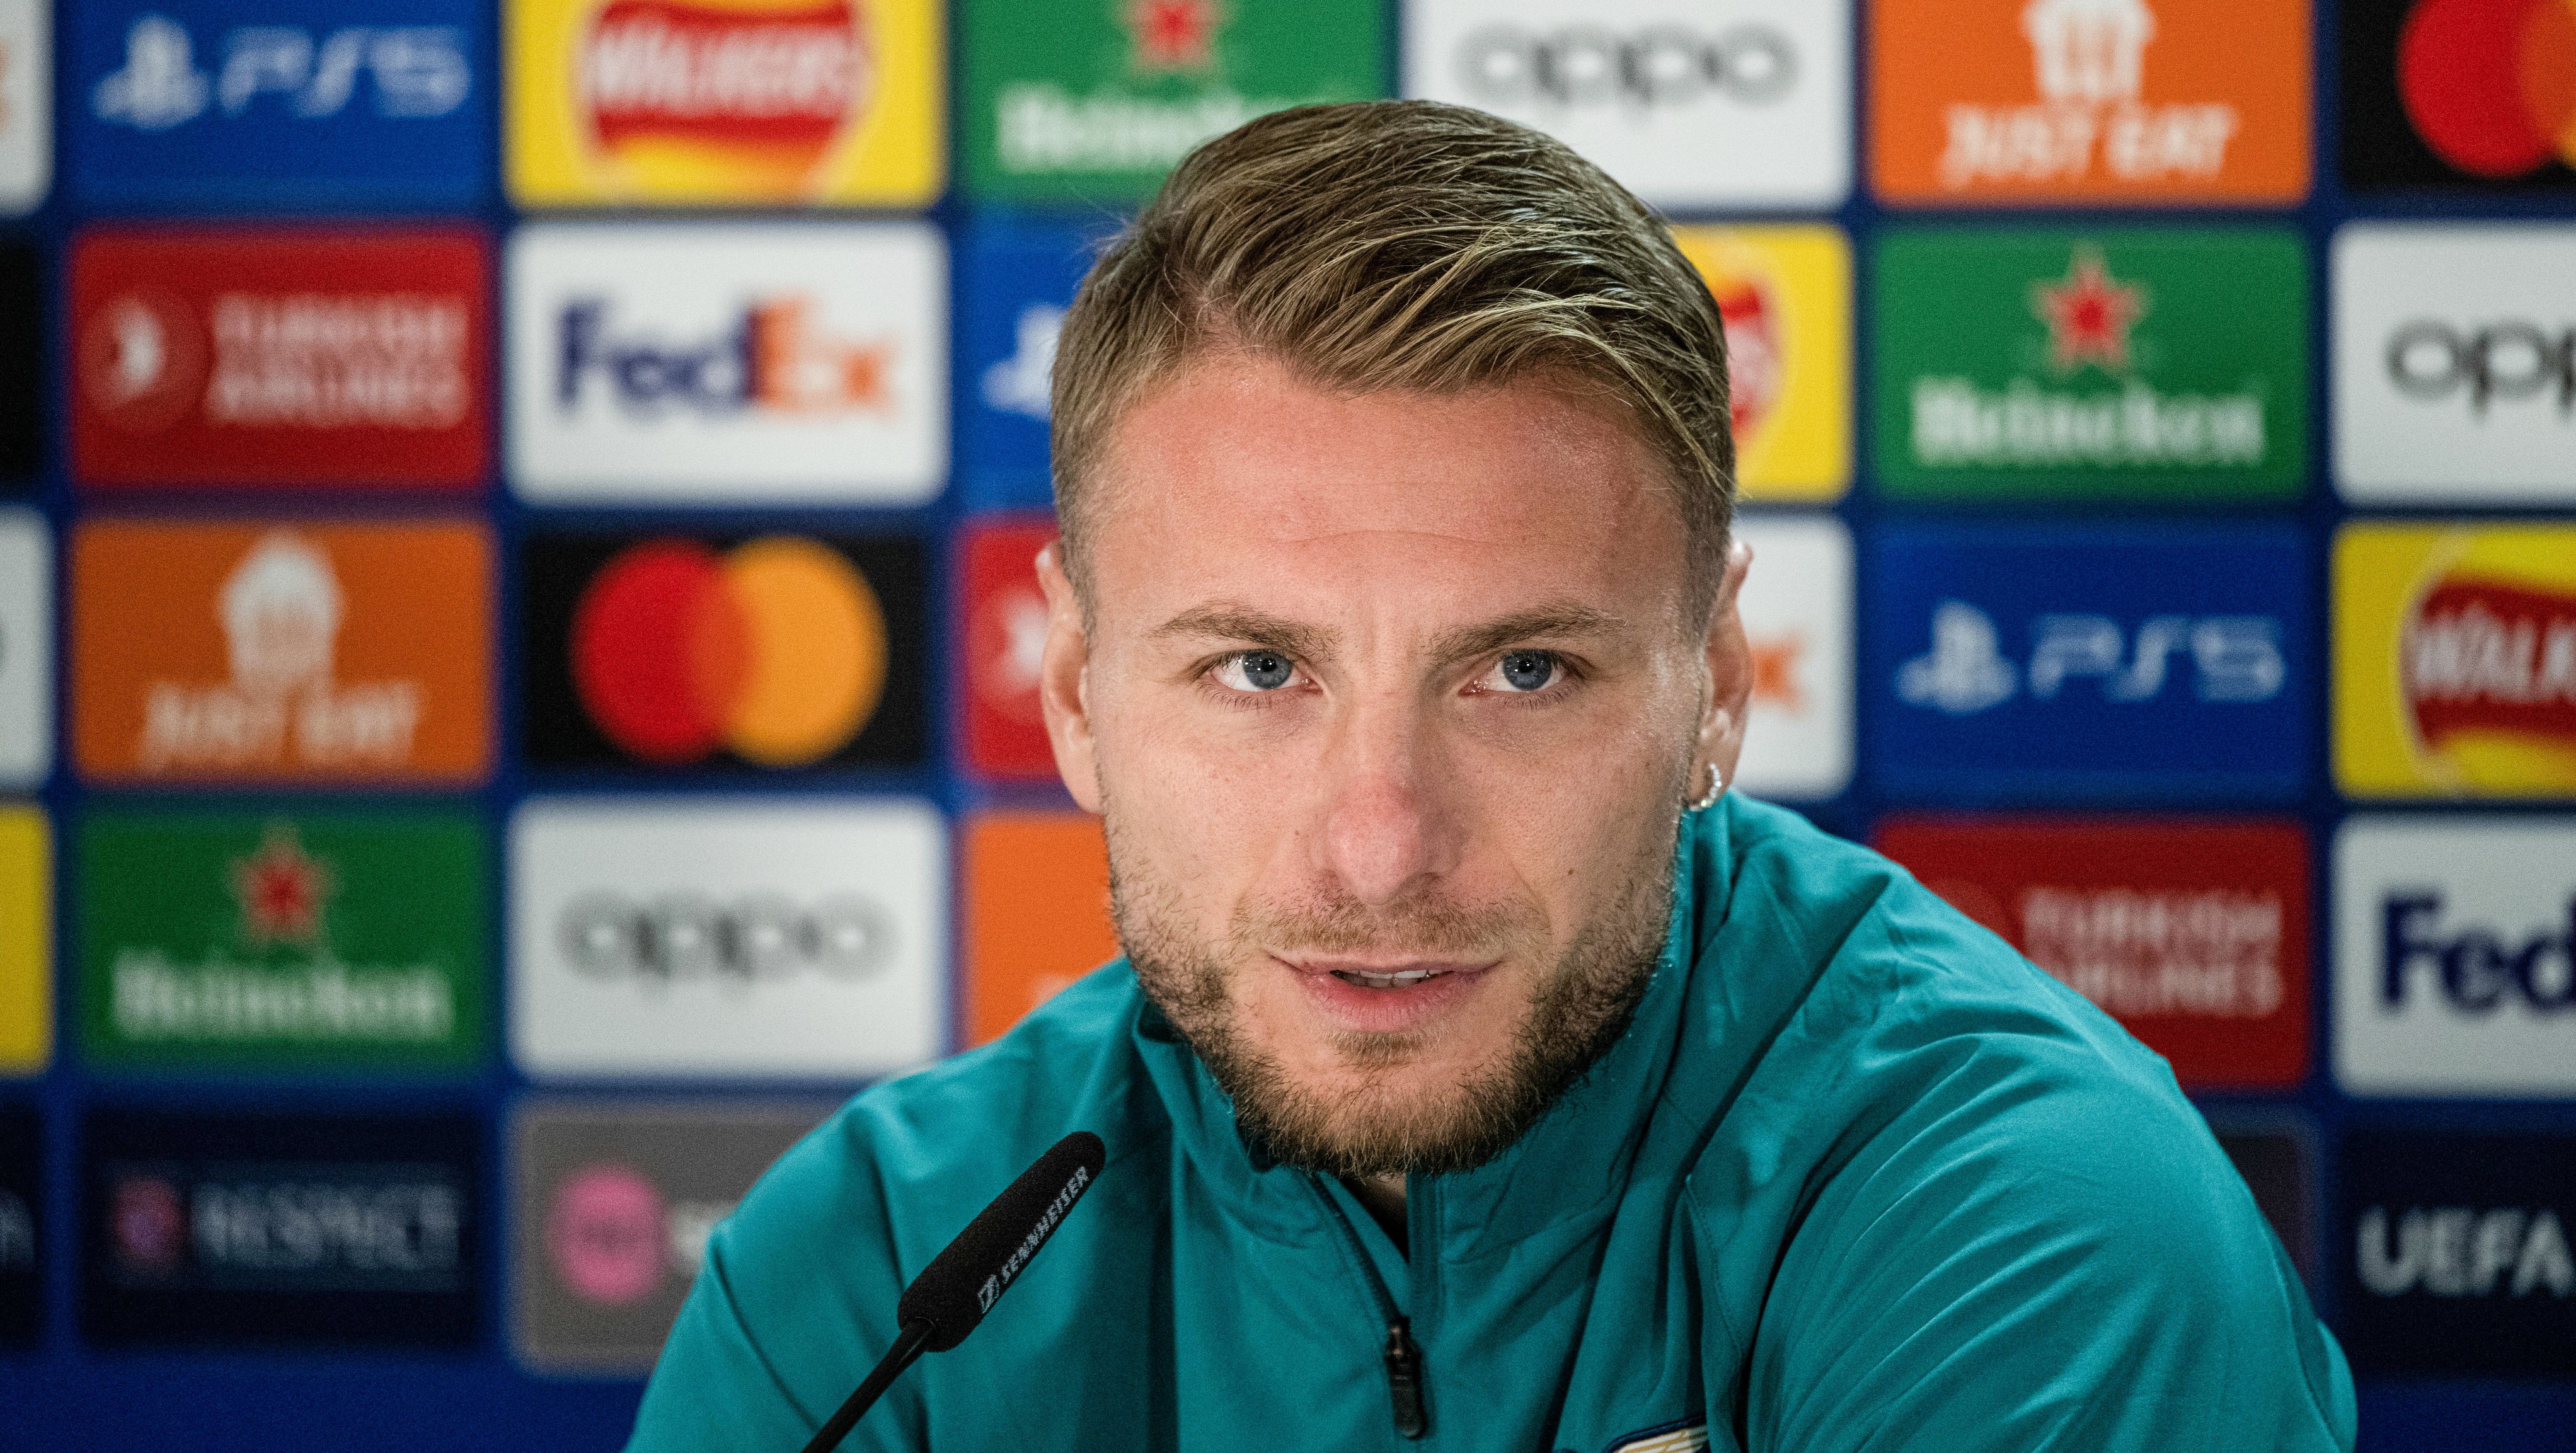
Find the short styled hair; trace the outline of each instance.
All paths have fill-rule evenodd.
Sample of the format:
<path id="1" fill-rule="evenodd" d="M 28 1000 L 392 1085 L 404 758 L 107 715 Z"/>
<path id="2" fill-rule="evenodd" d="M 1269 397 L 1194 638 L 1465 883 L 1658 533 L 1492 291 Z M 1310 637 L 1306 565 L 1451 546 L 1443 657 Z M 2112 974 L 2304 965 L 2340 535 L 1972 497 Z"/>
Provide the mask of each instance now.
<path id="1" fill-rule="evenodd" d="M 1539 132 L 1470 108 L 1422 100 L 1305 106 L 1264 115 L 1195 149 L 1091 269 L 1063 321 L 1052 376 L 1052 463 L 1068 568 L 1082 585 L 1087 505 L 1108 435 L 1130 404 L 1191 357 L 1232 352 L 1274 360 L 1320 389 L 1359 393 L 1398 388 L 1450 394 L 1546 373 L 1625 410 L 1667 470 L 1689 557 L 1686 597 L 1695 613 L 1706 611 L 1721 573 L 1733 508 L 1733 446 L 1722 318 L 1706 286 L 1652 210 L 1571 149 Z"/>

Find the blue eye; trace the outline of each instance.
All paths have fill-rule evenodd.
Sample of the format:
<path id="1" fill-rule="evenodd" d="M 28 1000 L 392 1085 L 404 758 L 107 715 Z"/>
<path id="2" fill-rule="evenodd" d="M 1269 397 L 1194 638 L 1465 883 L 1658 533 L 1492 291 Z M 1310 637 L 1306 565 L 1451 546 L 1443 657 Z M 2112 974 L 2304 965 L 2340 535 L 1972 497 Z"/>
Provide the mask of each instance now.
<path id="1" fill-rule="evenodd" d="M 1251 692 L 1269 692 L 1278 690 L 1290 684 L 1295 674 L 1294 662 L 1280 653 L 1263 650 L 1253 650 L 1239 653 L 1226 659 L 1220 666 L 1217 677 L 1223 684 Z"/>
<path id="2" fill-rule="evenodd" d="M 1505 654 L 1499 662 L 1499 671 L 1504 681 L 1515 691 L 1534 692 L 1542 689 L 1551 683 L 1558 669 L 1558 662 L 1551 653 L 1537 651 L 1522 651 Z"/>

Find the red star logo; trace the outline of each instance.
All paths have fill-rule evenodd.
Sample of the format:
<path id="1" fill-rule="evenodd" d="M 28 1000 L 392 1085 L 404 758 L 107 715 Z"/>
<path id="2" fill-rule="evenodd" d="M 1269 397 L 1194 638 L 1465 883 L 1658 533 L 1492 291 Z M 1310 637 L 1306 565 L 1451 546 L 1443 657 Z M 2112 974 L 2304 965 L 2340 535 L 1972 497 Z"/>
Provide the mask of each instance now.
<path id="1" fill-rule="evenodd" d="M 1213 61 L 1212 42 L 1220 17 L 1216 0 L 1129 0 L 1125 17 L 1134 40 L 1134 65 L 1146 71 L 1174 71 L 1204 69 Z"/>
<path id="2" fill-rule="evenodd" d="M 2148 294 L 2144 286 L 2118 283 L 2109 276 L 2098 247 L 2078 245 L 2071 258 L 2068 273 L 2060 283 L 2035 283 L 2031 290 L 2032 312 L 2051 329 L 2051 367 L 2064 374 L 2090 361 L 2109 372 L 2125 372 L 2129 365 L 2129 330 L 2148 310 Z"/>
<path id="3" fill-rule="evenodd" d="M 256 947 L 281 942 L 311 945 L 319 941 L 322 908 L 336 886 L 329 868 L 305 854 L 290 823 L 272 822 L 258 851 L 232 862 L 232 887 L 241 907 L 244 936 Z"/>
<path id="4" fill-rule="evenodd" d="M 1772 704 L 1794 713 L 1804 711 L 1806 703 L 1796 680 L 1796 670 L 1804 649 L 1803 634 L 1794 632 L 1777 638 L 1751 640 L 1750 648 L 1753 673 L 1752 698 L 1755 702 Z"/>

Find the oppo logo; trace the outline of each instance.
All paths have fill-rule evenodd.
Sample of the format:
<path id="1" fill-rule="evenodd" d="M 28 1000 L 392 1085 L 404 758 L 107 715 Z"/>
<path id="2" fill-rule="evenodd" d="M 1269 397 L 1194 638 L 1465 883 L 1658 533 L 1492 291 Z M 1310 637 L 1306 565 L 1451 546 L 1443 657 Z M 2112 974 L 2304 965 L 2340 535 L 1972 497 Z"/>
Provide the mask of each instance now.
<path id="1" fill-rule="evenodd" d="M 868 977 L 884 967 L 894 951 L 894 929 L 878 906 L 857 896 L 837 896 L 803 907 L 779 896 L 755 896 L 727 902 L 695 894 L 673 893 L 640 900 L 614 893 L 595 893 L 575 899 L 564 912 L 557 931 L 562 951 L 579 972 L 602 979 L 642 978 L 664 982 L 712 978 L 740 982 L 779 979 L 810 971 L 845 980 Z"/>
<path id="2" fill-rule="evenodd" d="M 2402 326 L 2389 338 L 2383 358 L 2390 382 L 2405 395 L 2427 401 L 2441 401 L 2466 391 L 2472 413 L 2483 416 L 2492 401 L 2517 402 L 2552 395 L 2562 416 L 2576 410 L 2576 324 L 2563 327 L 2554 336 L 2536 323 L 2517 321 L 2493 323 L 2465 331 L 2444 321 L 2420 320 Z"/>
<path id="3" fill-rule="evenodd" d="M 1739 26 L 1710 38 L 1678 25 L 1656 25 L 1624 36 L 1592 26 L 1569 26 L 1544 34 L 1499 24 L 1471 33 L 1461 47 L 1459 63 L 1466 87 L 1482 101 L 1500 105 L 1546 101 L 1565 107 L 1618 102 L 1639 106 L 1688 105 L 1714 93 L 1748 104 L 1764 104 L 1784 97 L 1797 81 L 1796 56 L 1786 36 L 1765 26 Z"/>

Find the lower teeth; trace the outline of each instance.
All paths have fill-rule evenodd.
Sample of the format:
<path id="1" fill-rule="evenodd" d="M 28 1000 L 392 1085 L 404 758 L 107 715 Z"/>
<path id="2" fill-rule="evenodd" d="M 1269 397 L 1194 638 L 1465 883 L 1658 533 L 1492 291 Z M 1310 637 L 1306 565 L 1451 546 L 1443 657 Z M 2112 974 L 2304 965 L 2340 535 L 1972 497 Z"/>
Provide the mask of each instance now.
<path id="1" fill-rule="evenodd" d="M 1434 971 L 1416 971 L 1387 976 L 1378 976 L 1348 971 L 1337 971 L 1335 976 L 1353 984 L 1374 989 L 1389 989 L 1405 987 L 1424 982 L 1437 975 Z"/>

